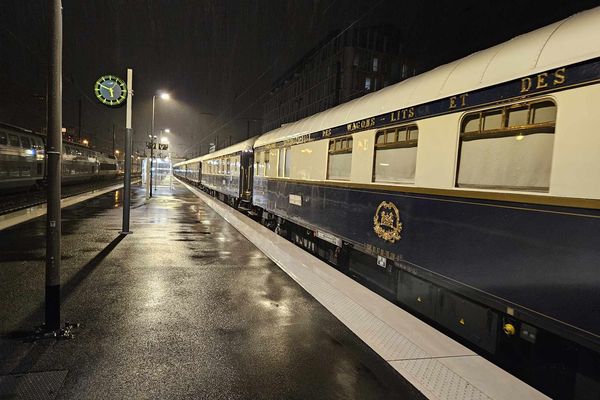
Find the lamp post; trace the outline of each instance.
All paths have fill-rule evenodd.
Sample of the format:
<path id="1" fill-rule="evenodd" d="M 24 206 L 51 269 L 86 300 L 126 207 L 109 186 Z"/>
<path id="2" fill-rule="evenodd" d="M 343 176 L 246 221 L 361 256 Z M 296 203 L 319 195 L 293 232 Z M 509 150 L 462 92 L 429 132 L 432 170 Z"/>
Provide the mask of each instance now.
<path id="1" fill-rule="evenodd" d="M 153 154 L 154 140 L 156 139 L 155 132 L 155 102 L 157 95 L 155 94 L 152 98 L 152 110 L 151 131 L 151 135 L 149 135 L 151 139 L 151 146 L 150 179 L 150 197 L 152 197 L 152 176 Z M 170 96 L 167 92 L 163 92 L 158 95 L 161 99 L 166 100 L 170 100 Z"/>
<path id="2" fill-rule="evenodd" d="M 152 185 L 153 173 L 153 165 L 154 151 L 154 147 L 155 141 L 157 137 L 154 135 L 149 135 L 150 141 L 150 169 L 149 190 L 149 197 L 152 197 L 153 189 Z"/>

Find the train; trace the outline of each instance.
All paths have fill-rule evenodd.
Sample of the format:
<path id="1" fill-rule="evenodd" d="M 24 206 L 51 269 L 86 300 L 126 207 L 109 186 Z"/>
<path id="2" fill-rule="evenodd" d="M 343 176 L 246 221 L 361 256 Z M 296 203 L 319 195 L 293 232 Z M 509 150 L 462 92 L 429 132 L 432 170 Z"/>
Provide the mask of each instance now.
<path id="1" fill-rule="evenodd" d="M 595 398 L 600 391 L 600 151 L 600 6 L 317 114 L 209 154 L 173 165 L 174 175 L 245 212 L 272 229 L 397 304 L 453 336 L 517 376 L 555 398 Z"/>
<path id="2" fill-rule="evenodd" d="M 0 122 L 0 192 L 8 193 L 41 188 L 45 185 L 47 173 L 45 151 L 46 137 L 41 134 L 19 127 Z M 101 152 L 73 142 L 63 141 L 62 148 L 62 176 L 61 181 L 63 185 L 76 184 L 90 181 L 115 178 L 123 172 L 121 163 L 119 163 L 114 155 Z M 134 162 L 132 168 L 134 176 L 141 171 L 139 162 Z"/>

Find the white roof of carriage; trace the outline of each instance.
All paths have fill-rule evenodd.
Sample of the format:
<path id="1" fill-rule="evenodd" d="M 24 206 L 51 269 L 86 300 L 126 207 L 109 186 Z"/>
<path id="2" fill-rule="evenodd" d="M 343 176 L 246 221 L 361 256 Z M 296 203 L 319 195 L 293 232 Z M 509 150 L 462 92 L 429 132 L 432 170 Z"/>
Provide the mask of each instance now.
<path id="1" fill-rule="evenodd" d="M 238 143 L 214 152 L 213 153 L 209 153 L 203 156 L 192 159 L 187 160 L 173 165 L 175 167 L 177 166 L 199 161 L 201 162 L 222 156 L 239 152 L 244 151 L 252 150 L 257 137 L 253 137 Z"/>
<path id="2" fill-rule="evenodd" d="M 178 167 L 178 166 L 187 164 L 201 161 L 203 157 L 203 156 L 199 157 L 198 157 L 191 159 L 186 160 L 173 164 L 173 167 Z"/>
<path id="3" fill-rule="evenodd" d="M 377 115 L 493 85 L 573 63 L 600 56 L 600 7 L 596 7 L 534 31 L 514 38 L 506 42 L 471 55 L 383 89 L 266 133 L 256 140 L 255 147 L 261 146 L 295 137 L 307 133 L 314 132 Z"/>

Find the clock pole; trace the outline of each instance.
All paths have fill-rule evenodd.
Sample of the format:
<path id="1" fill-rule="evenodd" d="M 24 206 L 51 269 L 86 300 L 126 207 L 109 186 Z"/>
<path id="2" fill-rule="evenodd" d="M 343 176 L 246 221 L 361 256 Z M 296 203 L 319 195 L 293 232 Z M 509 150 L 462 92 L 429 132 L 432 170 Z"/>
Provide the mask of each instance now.
<path id="1" fill-rule="evenodd" d="M 127 86 L 126 119 L 125 161 L 124 166 L 125 171 L 124 178 L 124 182 L 123 219 L 122 234 L 126 234 L 131 233 L 129 229 L 130 215 L 131 178 L 132 136 L 132 93 L 133 69 L 127 69 Z"/>

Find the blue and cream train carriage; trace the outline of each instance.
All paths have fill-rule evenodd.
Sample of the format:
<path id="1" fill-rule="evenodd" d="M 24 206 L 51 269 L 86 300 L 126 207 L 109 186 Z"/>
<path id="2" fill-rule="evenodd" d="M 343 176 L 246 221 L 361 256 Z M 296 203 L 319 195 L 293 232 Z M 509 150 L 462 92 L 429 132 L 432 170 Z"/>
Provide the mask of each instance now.
<path id="1" fill-rule="evenodd" d="M 600 7 L 569 18 L 355 100 L 259 136 L 253 143 L 252 203 L 264 221 L 295 242 L 341 268 L 380 293 L 477 346 L 502 365 L 537 386 L 560 397 L 563 392 L 552 383 L 571 379 L 575 394 L 597 388 L 600 344 L 600 87 Z M 239 193 L 223 176 L 217 184 L 203 175 L 214 156 L 202 158 L 202 184 L 220 194 Z M 576 377 L 563 378 L 560 365 L 575 371 Z M 218 157 L 234 153 L 223 148 Z"/>

